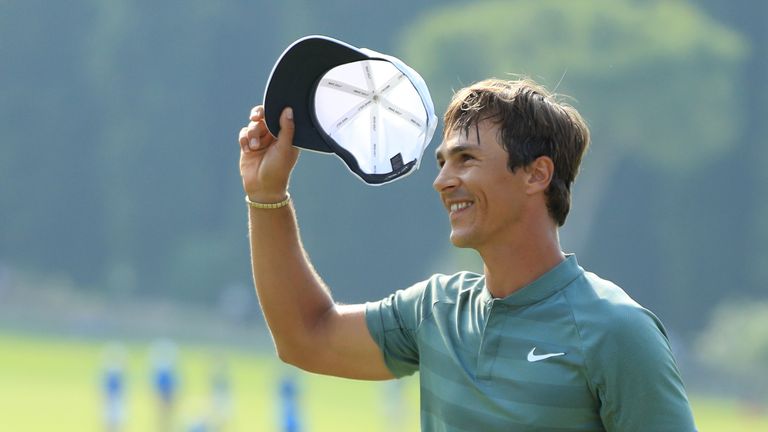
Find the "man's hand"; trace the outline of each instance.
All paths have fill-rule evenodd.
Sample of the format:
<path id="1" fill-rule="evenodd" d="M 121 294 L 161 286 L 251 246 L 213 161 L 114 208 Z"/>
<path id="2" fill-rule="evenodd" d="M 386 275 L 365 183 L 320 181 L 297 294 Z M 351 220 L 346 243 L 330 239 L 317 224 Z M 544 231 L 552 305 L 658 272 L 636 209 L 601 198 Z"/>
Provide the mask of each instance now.
<path id="1" fill-rule="evenodd" d="M 239 135 L 239 143 L 241 148 L 240 163 L 240 171 L 246 195 L 254 202 L 271 203 L 282 201 L 286 196 L 290 175 L 299 155 L 299 149 L 293 146 L 294 126 L 292 108 L 284 108 L 280 120 L 280 131 L 277 138 L 270 134 L 265 123 L 263 106 L 256 106 L 251 111 L 249 125 L 241 129 Z"/>

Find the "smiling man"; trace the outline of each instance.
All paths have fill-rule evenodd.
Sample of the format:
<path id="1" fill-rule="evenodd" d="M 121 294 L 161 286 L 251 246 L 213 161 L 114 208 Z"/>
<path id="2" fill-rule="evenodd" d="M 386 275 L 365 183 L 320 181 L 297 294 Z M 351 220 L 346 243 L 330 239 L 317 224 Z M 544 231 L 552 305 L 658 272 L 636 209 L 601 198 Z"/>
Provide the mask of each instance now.
<path id="1" fill-rule="evenodd" d="M 484 262 L 484 274 L 461 272 L 450 275 L 436 275 L 379 301 L 360 305 L 335 305 L 328 289 L 314 271 L 302 247 L 287 187 L 299 151 L 291 145 L 294 130 L 289 107 L 283 112 L 279 137 L 267 133 L 261 106 L 253 109 L 250 124 L 240 131 L 240 170 L 248 199 L 253 273 L 260 302 L 281 359 L 309 371 L 357 379 L 388 379 L 420 372 L 422 431 L 695 431 L 689 404 L 663 326 L 653 314 L 639 305 L 617 286 L 579 267 L 575 256 L 562 253 L 557 234 L 570 210 L 570 189 L 589 141 L 589 130 L 578 112 L 531 81 L 485 80 L 456 93 L 445 115 L 445 138 L 435 154 L 441 170 L 433 183 L 450 217 L 452 244 L 477 250 Z"/>

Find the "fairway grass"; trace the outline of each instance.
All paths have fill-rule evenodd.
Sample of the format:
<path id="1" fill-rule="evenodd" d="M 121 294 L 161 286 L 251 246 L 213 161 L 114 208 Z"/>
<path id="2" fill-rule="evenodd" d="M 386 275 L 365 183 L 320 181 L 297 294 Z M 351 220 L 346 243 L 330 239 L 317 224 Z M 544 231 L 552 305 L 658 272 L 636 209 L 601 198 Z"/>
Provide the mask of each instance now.
<path id="1" fill-rule="evenodd" d="M 279 363 L 272 352 L 260 353 L 221 347 L 182 345 L 179 349 L 180 393 L 174 417 L 175 431 L 186 431 L 193 423 L 210 417 L 212 412 L 211 371 L 216 363 L 225 360 L 230 379 L 233 404 L 226 432 L 265 431 L 281 431 L 281 407 L 279 391 L 281 379 L 288 376 L 296 382 L 302 431 L 372 431 L 418 431 L 418 385 L 416 379 L 410 378 L 400 382 L 365 382 L 326 377 L 305 373 Z M 102 399 L 100 377 L 103 366 L 104 343 L 89 341 L 35 337 L 0 332 L 0 431 L 48 432 L 53 431 L 102 431 Z M 126 367 L 127 419 L 123 432 L 157 432 L 158 413 L 155 396 L 152 391 L 148 344 L 126 343 L 127 357 Z M 703 432 L 768 431 L 768 414 L 748 409 L 733 401 L 694 397 L 693 404 L 698 428 Z"/>
<path id="2" fill-rule="evenodd" d="M 298 391 L 298 401 L 302 431 L 418 431 L 418 394 L 412 378 L 402 386 L 389 382 L 365 382 L 326 377 L 305 373 L 281 364 L 271 352 L 262 354 L 229 348 L 184 345 L 179 347 L 179 397 L 174 416 L 174 431 L 186 431 L 196 422 L 210 418 L 212 413 L 211 370 L 220 361 L 226 361 L 231 385 L 232 401 L 231 417 L 225 431 L 281 431 L 280 382 L 285 377 L 295 380 Z M 53 431 L 104 431 L 101 384 L 105 343 L 15 335 L 0 332 L 0 431 L 48 432 Z M 152 389 L 149 344 L 126 344 L 127 358 L 125 370 L 126 375 L 127 415 L 124 432 L 153 432 L 158 430 L 158 404 Z M 391 416 L 394 407 L 384 402 L 398 392 L 403 395 L 405 411 Z"/>

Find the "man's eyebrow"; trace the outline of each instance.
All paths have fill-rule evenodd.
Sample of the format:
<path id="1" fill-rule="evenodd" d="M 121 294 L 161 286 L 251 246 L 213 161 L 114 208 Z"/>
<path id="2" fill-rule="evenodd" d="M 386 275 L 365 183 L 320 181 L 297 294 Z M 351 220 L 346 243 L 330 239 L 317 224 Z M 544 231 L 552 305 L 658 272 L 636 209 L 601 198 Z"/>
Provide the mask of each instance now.
<path id="1" fill-rule="evenodd" d="M 471 151 L 478 146 L 466 144 L 458 144 L 447 150 L 447 156 L 450 156 L 467 151 Z M 435 158 L 439 159 L 443 158 L 443 150 L 440 148 L 438 148 L 435 153 Z"/>

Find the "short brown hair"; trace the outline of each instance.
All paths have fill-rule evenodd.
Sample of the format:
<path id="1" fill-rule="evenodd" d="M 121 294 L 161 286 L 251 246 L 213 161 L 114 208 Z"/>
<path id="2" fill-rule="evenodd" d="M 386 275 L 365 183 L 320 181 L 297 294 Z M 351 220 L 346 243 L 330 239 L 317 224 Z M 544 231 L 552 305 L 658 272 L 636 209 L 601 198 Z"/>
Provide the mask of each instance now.
<path id="1" fill-rule="evenodd" d="M 554 169 L 552 180 L 546 192 L 548 212 L 560 227 L 564 224 L 570 209 L 570 188 L 577 174 L 584 153 L 589 145 L 590 140 L 588 126 L 575 108 L 559 100 L 545 88 L 529 79 L 512 80 L 486 79 L 455 92 L 444 116 L 445 127 L 444 135 L 458 130 L 467 135 L 471 126 L 488 119 L 499 127 L 499 140 L 509 156 L 508 167 L 514 173 L 518 168 L 527 166 L 540 156 L 547 156 L 553 161 Z"/>

